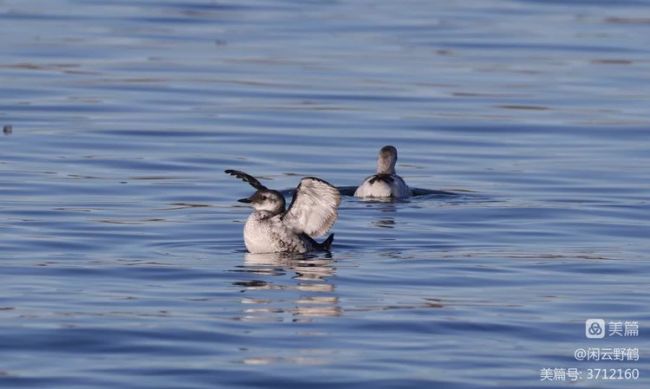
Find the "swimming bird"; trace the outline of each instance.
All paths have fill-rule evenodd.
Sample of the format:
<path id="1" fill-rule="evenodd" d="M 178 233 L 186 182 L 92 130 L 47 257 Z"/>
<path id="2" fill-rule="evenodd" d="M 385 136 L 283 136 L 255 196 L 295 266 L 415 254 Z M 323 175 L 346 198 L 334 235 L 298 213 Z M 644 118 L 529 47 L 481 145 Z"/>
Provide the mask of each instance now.
<path id="1" fill-rule="evenodd" d="M 377 173 L 364 179 L 362 183 L 355 191 L 354 196 L 362 198 L 393 198 L 397 199 L 412 196 L 412 191 L 401 177 L 396 174 L 395 167 L 397 160 L 397 150 L 393 145 L 388 145 L 381 148 L 378 155 L 377 166 Z"/>
<path id="2" fill-rule="evenodd" d="M 251 196 L 237 201 L 249 204 L 255 209 L 248 218 L 244 227 L 244 239 L 247 250 L 251 253 L 266 253 L 279 252 L 302 253 L 317 250 L 329 251 L 334 237 L 333 232 L 322 243 L 318 243 L 314 238 L 324 234 L 331 228 L 337 218 L 337 209 L 340 203 L 340 193 L 335 187 L 323 180 L 313 177 L 306 177 L 302 179 L 296 189 L 291 203 L 287 210 L 284 197 L 280 192 L 270 189 L 263 185 L 255 178 L 241 171 L 227 169 L 225 173 L 232 175 L 250 184 L 257 191 Z"/>

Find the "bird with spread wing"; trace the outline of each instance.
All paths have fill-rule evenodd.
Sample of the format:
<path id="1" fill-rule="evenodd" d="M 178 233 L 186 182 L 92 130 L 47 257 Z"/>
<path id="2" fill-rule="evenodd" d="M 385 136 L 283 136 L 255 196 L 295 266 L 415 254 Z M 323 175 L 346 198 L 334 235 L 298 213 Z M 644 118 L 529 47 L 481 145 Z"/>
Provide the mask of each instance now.
<path id="1" fill-rule="evenodd" d="M 291 204 L 286 209 L 286 203 L 283 195 L 279 192 L 268 188 L 262 184 L 255 178 L 241 171 L 235 170 L 226 170 L 225 173 L 232 175 L 250 184 L 257 191 L 251 196 L 237 201 L 250 204 L 254 209 L 244 225 L 244 239 L 247 250 L 252 253 L 263 253 L 280 252 L 303 253 L 316 250 L 322 250 L 329 251 L 335 234 L 331 234 L 322 243 L 318 243 L 314 238 L 327 233 L 337 219 L 337 209 L 340 203 L 340 194 L 337 188 L 325 181 L 314 177 L 307 177 L 303 178 L 295 191 Z"/>

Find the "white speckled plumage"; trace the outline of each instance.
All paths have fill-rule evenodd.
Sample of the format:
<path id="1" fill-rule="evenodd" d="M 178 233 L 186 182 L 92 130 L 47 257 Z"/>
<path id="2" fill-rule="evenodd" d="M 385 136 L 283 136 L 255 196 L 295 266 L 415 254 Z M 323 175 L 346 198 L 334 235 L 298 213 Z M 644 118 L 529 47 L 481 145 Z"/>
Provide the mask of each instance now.
<path id="1" fill-rule="evenodd" d="M 265 211 L 254 211 L 247 219 L 244 229 L 244 237 L 246 248 L 251 253 L 290 252 L 305 253 L 314 249 L 309 241 L 288 227 L 282 220 L 280 215 L 274 215 Z"/>
<path id="2" fill-rule="evenodd" d="M 244 229 L 244 239 L 247 250 L 251 253 L 263 253 L 282 252 L 303 253 L 315 250 L 328 250 L 332 242 L 333 234 L 328 237 L 322 244 L 317 242 L 312 238 L 325 234 L 335 222 L 337 217 L 337 208 L 340 203 L 340 195 L 337 189 L 325 181 L 312 177 L 304 177 L 296 189 L 291 205 L 285 212 L 285 201 L 281 193 L 268 189 L 251 176 L 239 171 L 227 170 L 226 173 L 233 175 L 249 183 L 258 190 L 253 196 L 239 201 L 251 204 L 256 209 L 247 219 Z"/>
<path id="3" fill-rule="evenodd" d="M 401 177 L 396 174 L 395 167 L 397 160 L 397 151 L 395 147 L 389 145 L 382 148 L 379 153 L 377 163 L 377 173 L 371 176 L 365 178 L 356 190 L 354 194 L 355 197 L 375 199 L 388 199 L 393 198 L 398 199 L 412 196 L 412 191 Z"/>

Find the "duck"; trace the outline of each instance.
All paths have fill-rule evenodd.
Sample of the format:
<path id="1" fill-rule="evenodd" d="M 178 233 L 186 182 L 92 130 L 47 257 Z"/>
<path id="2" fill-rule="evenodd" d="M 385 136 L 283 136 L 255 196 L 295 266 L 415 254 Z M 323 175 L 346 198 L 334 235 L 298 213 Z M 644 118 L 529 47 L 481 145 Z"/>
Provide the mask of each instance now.
<path id="1" fill-rule="evenodd" d="M 362 183 L 357 188 L 354 193 L 355 197 L 367 199 L 402 199 L 410 197 L 413 193 L 402 177 L 396 173 L 395 167 L 397 160 L 397 148 L 391 145 L 386 145 L 380 149 L 378 154 L 376 174 L 366 177 Z"/>
<path id="2" fill-rule="evenodd" d="M 301 254 L 313 251 L 330 251 L 334 238 L 334 233 L 330 234 L 323 242 L 317 242 L 315 238 L 325 234 L 329 231 L 337 219 L 341 197 L 338 189 L 326 181 L 315 177 L 303 177 L 296 188 L 291 203 L 287 209 L 284 196 L 278 191 L 267 188 L 258 180 L 252 176 L 242 171 L 228 169 L 225 173 L 234 176 L 251 185 L 256 191 L 248 198 L 239 199 L 238 202 L 248 204 L 254 209 L 246 221 L 243 232 L 245 245 L 248 252 L 253 254 L 270 253 L 297 253 Z"/>

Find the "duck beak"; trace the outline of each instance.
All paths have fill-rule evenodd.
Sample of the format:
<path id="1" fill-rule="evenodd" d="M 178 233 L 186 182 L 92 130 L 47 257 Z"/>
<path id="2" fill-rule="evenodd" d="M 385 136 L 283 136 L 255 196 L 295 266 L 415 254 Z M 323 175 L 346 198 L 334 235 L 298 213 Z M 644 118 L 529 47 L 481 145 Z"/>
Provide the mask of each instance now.
<path id="1" fill-rule="evenodd" d="M 243 198 L 236 201 L 239 201 L 237 202 L 244 203 L 252 203 L 252 200 L 249 198 Z"/>

